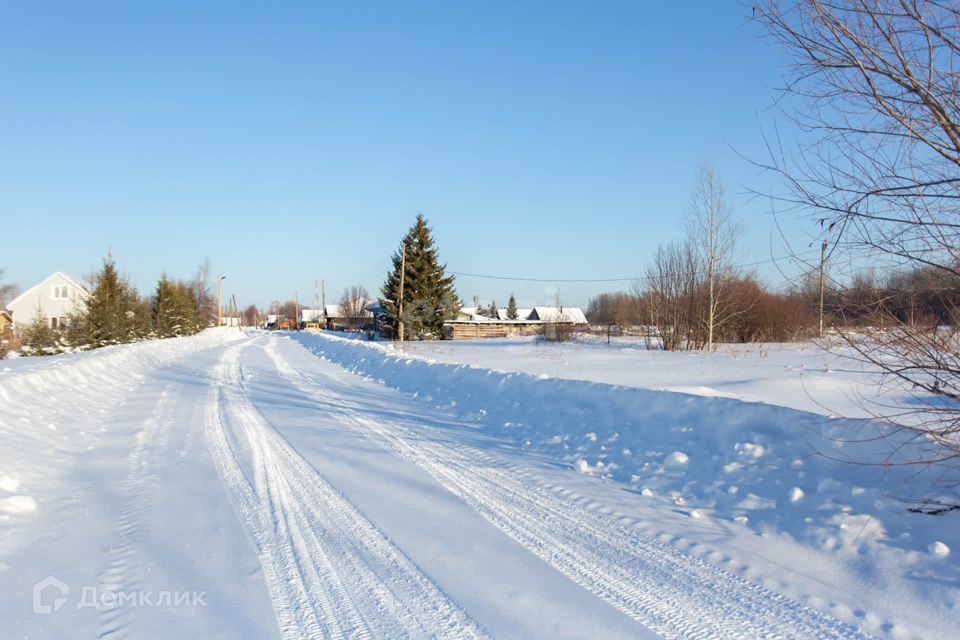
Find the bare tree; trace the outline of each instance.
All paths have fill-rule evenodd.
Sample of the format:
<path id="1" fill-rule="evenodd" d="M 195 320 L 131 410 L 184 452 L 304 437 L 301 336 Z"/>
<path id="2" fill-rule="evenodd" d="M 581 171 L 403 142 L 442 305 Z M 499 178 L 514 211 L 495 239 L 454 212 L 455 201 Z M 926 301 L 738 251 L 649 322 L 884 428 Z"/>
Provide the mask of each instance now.
<path id="1" fill-rule="evenodd" d="M 777 196 L 781 203 L 813 212 L 818 225 L 829 232 L 834 245 L 878 266 L 925 268 L 955 277 L 960 274 L 960 55 L 960 5 L 934 0 L 847 0 L 839 3 L 820 0 L 762 0 L 753 12 L 766 34 L 786 52 L 793 66 L 785 91 L 797 107 L 789 116 L 801 141 L 795 152 L 773 144 L 766 167 L 783 177 L 788 190 Z M 911 462 L 942 464 L 960 459 L 960 410 L 954 400 L 960 400 L 960 345 L 955 320 L 948 327 L 902 323 L 866 340 L 846 333 L 847 341 L 863 361 L 919 392 L 915 410 L 885 412 L 883 416 L 896 428 L 914 432 L 917 452 Z M 956 290 L 949 301 L 956 319 Z M 940 403 L 922 400 L 939 396 Z"/>
<path id="2" fill-rule="evenodd" d="M 261 315 L 256 305 L 250 304 L 242 313 L 243 324 L 248 327 L 254 327 L 258 326 Z"/>
<path id="3" fill-rule="evenodd" d="M 195 274 L 191 282 L 191 286 L 197 301 L 199 317 L 203 327 L 208 327 L 215 326 L 217 321 L 217 304 L 214 296 L 211 290 L 211 264 L 209 259 L 205 258 L 203 262 L 199 265 Z"/>
<path id="4" fill-rule="evenodd" d="M 299 319 L 298 315 L 299 305 L 296 300 L 288 300 L 277 306 L 278 320 L 278 328 L 285 329 L 292 329 L 297 327 L 299 323 Z"/>
<path id="5" fill-rule="evenodd" d="M 700 349 L 705 342 L 700 321 L 702 302 L 702 272 L 700 255 L 689 241 L 659 247 L 656 255 L 648 267 L 644 279 L 635 283 L 634 294 L 644 303 L 643 314 L 656 329 L 664 350 Z"/>
<path id="6" fill-rule="evenodd" d="M 636 297 L 626 292 L 616 292 L 614 293 L 601 293 L 589 300 L 586 315 L 592 324 L 614 325 L 623 328 L 640 323 Z"/>
<path id="7" fill-rule="evenodd" d="M 351 330 L 359 330 L 363 324 L 369 317 L 369 313 L 364 309 L 370 302 L 368 291 L 362 286 L 354 285 L 344 289 L 339 302 L 340 315 L 346 318 L 348 326 Z"/>
<path id="8" fill-rule="evenodd" d="M 711 164 L 702 164 L 698 171 L 687 214 L 687 229 L 692 247 L 699 255 L 699 260 L 705 270 L 706 302 L 704 322 L 706 326 L 706 349 L 712 351 L 718 326 L 729 320 L 733 309 L 725 305 L 724 286 L 732 277 L 732 261 L 740 228 L 733 219 L 733 211 L 727 201 L 724 185 Z"/>
<path id="9" fill-rule="evenodd" d="M 4 270 L 0 269 L 0 310 L 3 310 L 8 302 L 18 295 L 19 291 L 18 287 L 11 283 L 2 283 L 4 274 Z"/>
<path id="10" fill-rule="evenodd" d="M 4 310 L 7 303 L 13 299 L 19 292 L 18 287 L 10 283 L 2 283 L 4 272 L 0 268 L 0 311 Z M 0 331 L 0 359 L 5 358 L 10 348 L 10 344 L 13 337 L 10 327 L 6 327 L 5 330 Z"/>

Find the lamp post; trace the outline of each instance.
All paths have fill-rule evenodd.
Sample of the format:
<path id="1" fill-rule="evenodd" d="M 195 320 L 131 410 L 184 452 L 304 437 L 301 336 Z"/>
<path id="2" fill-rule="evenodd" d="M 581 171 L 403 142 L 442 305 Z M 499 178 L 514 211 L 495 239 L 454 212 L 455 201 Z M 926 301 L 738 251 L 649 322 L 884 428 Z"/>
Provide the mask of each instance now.
<path id="1" fill-rule="evenodd" d="M 221 275 L 218 271 L 218 304 L 217 327 L 222 326 L 222 285 L 221 287 L 222 280 L 226 278 L 226 275 Z"/>

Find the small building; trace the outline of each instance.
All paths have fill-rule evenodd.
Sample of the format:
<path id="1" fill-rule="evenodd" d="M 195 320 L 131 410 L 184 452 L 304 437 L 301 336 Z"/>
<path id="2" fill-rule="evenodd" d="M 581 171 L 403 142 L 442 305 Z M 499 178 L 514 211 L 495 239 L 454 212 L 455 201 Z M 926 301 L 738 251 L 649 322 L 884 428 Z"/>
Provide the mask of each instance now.
<path id="1" fill-rule="evenodd" d="M 374 302 L 365 298 L 359 298 L 356 303 L 356 308 L 350 309 L 352 305 L 332 304 L 325 305 L 324 312 L 324 321 L 327 329 L 355 329 L 372 328 L 374 323 L 374 312 L 370 309 Z"/>
<path id="2" fill-rule="evenodd" d="M 443 323 L 443 340 L 464 340 L 529 336 L 537 335 L 542 331 L 543 323 L 529 322 L 522 320 L 514 320 L 502 321 L 489 318 L 485 320 L 454 320 Z"/>
<path id="3" fill-rule="evenodd" d="M 383 305 L 380 300 L 375 300 L 366 305 L 365 310 L 371 314 L 371 336 L 376 335 L 385 336 L 385 327 L 390 323 L 386 322 L 387 316 L 387 310 Z"/>
<path id="4" fill-rule="evenodd" d="M 461 307 L 455 319 L 457 321 L 491 322 L 496 321 L 496 318 L 492 318 L 485 313 L 489 312 L 487 308 L 468 307 Z"/>
<path id="5" fill-rule="evenodd" d="M 576 307 L 564 307 L 534 307 L 529 314 L 525 316 L 527 320 L 546 323 L 556 323 L 580 325 L 587 325 L 588 322 L 582 310 Z"/>
<path id="6" fill-rule="evenodd" d="M 51 328 L 58 329 L 66 327 L 71 316 L 82 311 L 89 296 L 88 285 L 81 279 L 58 271 L 13 299 L 6 307 L 12 319 L 14 330 L 19 329 L 29 325 L 38 318 L 48 323 Z"/>
<path id="7" fill-rule="evenodd" d="M 293 330 L 297 328 L 296 323 L 291 319 L 285 316 L 276 314 L 268 314 L 263 328 L 267 330 Z"/>
<path id="8" fill-rule="evenodd" d="M 301 308 L 300 313 L 300 322 L 301 326 L 311 323 L 323 324 L 325 321 L 323 309 L 311 309 Z"/>
<path id="9" fill-rule="evenodd" d="M 539 335 L 544 332 L 545 327 L 556 325 L 587 326 L 588 322 L 582 310 L 576 307 L 535 307 L 531 309 L 518 309 L 518 319 L 508 319 L 506 308 L 498 309 L 495 318 L 477 313 L 477 309 L 472 307 L 463 307 L 455 319 L 444 323 L 443 331 L 444 339 L 459 340 L 514 337 Z"/>

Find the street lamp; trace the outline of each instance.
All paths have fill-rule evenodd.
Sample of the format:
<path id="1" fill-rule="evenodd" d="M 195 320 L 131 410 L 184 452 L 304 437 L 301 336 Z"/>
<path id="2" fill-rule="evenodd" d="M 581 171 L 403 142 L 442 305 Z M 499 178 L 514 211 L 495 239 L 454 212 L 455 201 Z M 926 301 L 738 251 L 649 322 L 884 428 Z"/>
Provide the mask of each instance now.
<path id="1" fill-rule="evenodd" d="M 226 278 L 226 275 L 222 275 L 218 272 L 218 306 L 217 327 L 222 326 L 222 288 L 221 286 L 222 280 Z"/>

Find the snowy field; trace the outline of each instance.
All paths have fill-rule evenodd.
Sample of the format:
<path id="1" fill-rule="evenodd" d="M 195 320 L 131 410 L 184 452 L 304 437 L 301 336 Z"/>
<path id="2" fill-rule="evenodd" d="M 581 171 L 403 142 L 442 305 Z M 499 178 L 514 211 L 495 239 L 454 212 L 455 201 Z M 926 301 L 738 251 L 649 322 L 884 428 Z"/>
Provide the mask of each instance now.
<path id="1" fill-rule="evenodd" d="M 868 407 L 881 394 L 888 400 L 903 401 L 904 395 L 890 397 L 891 390 L 878 387 L 881 379 L 850 359 L 841 356 L 849 351 L 837 344 L 829 350 L 812 343 L 749 345 L 718 345 L 718 353 L 647 351 L 643 339 L 615 337 L 610 342 L 588 336 L 568 343 L 543 343 L 533 338 L 495 340 L 404 343 L 402 352 L 439 362 L 463 364 L 506 372 L 521 372 L 544 378 L 560 378 L 658 390 L 767 403 L 825 415 L 865 416 L 864 405 Z"/>
<path id="2" fill-rule="evenodd" d="M 894 497 L 926 481 L 899 470 L 832 461 L 877 456 L 888 441 L 849 442 L 851 429 L 868 436 L 861 399 L 875 396 L 877 377 L 810 345 L 729 350 L 715 355 L 648 352 L 636 343 L 547 345 L 526 341 L 384 345 L 309 333 L 278 335 L 221 330 L 195 336 L 49 358 L 0 361 L 0 634 L 19 638 L 608 637 L 832 637 L 947 638 L 960 625 L 960 543 L 955 516 L 911 516 Z M 895 389 L 884 394 L 885 401 L 910 401 Z"/>

